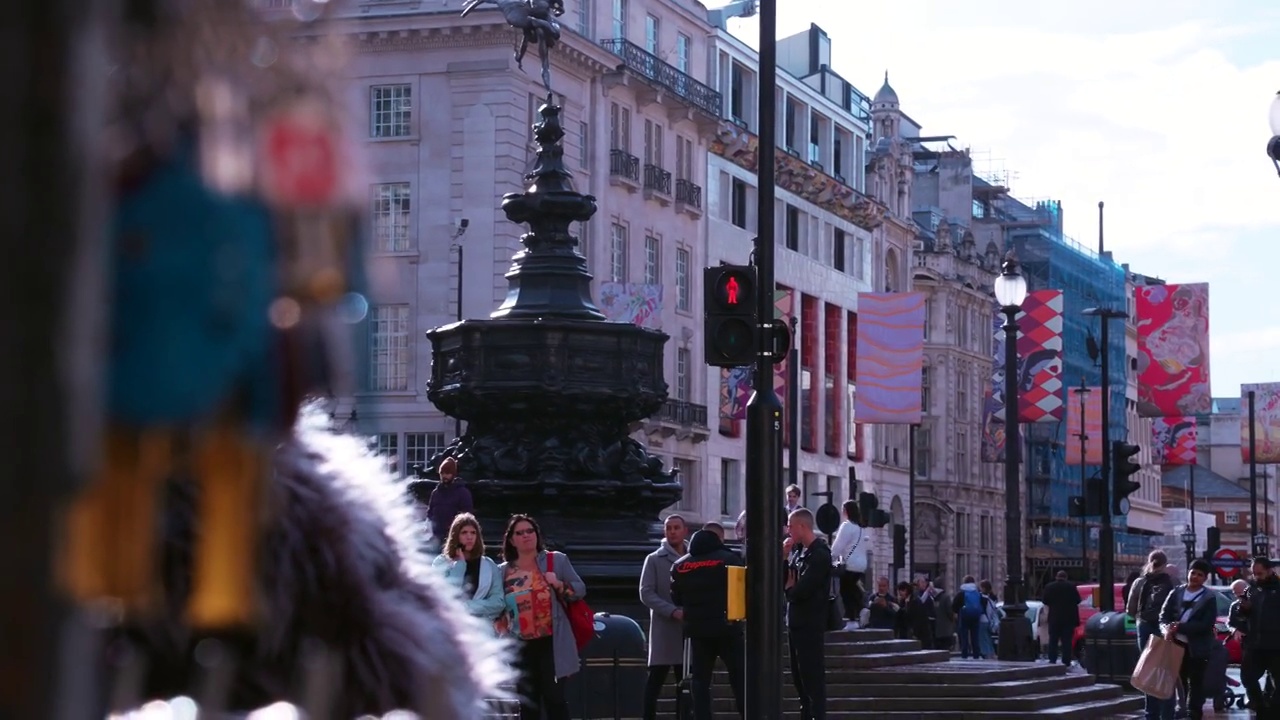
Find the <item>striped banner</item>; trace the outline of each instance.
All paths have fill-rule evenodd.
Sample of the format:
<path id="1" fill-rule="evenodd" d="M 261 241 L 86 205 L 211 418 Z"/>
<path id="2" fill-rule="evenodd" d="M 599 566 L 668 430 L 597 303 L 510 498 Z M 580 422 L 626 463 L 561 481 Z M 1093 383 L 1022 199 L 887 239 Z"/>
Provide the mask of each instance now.
<path id="1" fill-rule="evenodd" d="M 918 424 L 921 420 L 923 340 L 925 313 L 925 293 L 858 293 L 858 328 L 856 350 L 856 418 L 859 423 L 901 424 Z"/>

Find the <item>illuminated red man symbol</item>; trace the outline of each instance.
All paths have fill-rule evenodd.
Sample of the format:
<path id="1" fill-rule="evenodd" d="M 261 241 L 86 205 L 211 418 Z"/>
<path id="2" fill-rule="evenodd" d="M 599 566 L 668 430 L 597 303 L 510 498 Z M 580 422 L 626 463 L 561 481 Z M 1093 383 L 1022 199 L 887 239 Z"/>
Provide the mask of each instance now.
<path id="1" fill-rule="evenodd" d="M 738 304 L 739 284 L 736 278 L 731 276 L 725 284 L 726 300 L 727 304 L 734 305 Z"/>

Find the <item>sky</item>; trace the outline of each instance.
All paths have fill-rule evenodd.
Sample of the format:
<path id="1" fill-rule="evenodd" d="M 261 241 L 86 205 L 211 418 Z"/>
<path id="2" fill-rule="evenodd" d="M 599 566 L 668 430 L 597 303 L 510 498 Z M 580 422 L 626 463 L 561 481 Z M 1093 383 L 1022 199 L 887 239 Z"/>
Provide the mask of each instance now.
<path id="1" fill-rule="evenodd" d="M 1088 247 L 1097 247 L 1097 202 L 1105 201 L 1105 248 L 1137 272 L 1171 282 L 1210 282 L 1211 379 L 1214 396 L 1239 396 L 1240 383 L 1280 381 L 1280 303 L 1272 293 L 1280 293 L 1280 177 L 1266 155 L 1269 105 L 1280 87 L 1280 2 L 1269 0 L 1076 0 L 1056 3 L 1009 0 L 901 0 L 874 2 L 843 0 L 788 0 L 779 3 L 778 36 L 789 36 L 817 23 L 832 37 L 832 69 L 873 97 L 887 72 L 905 113 L 922 126 L 922 135 L 954 135 L 954 146 L 971 148 L 977 174 L 1005 174 L 1015 198 L 1061 200 L 1067 234 Z M 733 19 L 728 29 L 754 46 L 759 19 Z"/>

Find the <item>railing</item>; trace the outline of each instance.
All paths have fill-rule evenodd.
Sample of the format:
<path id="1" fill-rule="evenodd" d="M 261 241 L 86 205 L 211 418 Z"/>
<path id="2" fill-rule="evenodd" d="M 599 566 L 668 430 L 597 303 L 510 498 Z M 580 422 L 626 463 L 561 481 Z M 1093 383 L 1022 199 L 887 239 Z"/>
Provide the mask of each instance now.
<path id="1" fill-rule="evenodd" d="M 651 83 L 671 92 L 698 110 L 714 118 L 719 118 L 722 110 L 722 97 L 720 93 L 698 81 L 635 44 L 621 38 L 601 40 L 601 46 L 622 59 L 626 69 L 646 79 Z"/>
<path id="2" fill-rule="evenodd" d="M 612 149 L 610 153 L 610 175 L 624 178 L 633 182 L 639 182 L 639 158 L 621 149 Z"/>
<path id="3" fill-rule="evenodd" d="M 676 201 L 700 210 L 702 206 L 702 188 L 688 180 L 682 179 L 676 180 Z"/>
<path id="4" fill-rule="evenodd" d="M 686 427 L 707 427 L 707 406 L 675 400 L 667 399 L 656 415 L 656 419 Z"/>
<path id="5" fill-rule="evenodd" d="M 655 165 L 650 164 L 646 164 L 644 168 L 644 188 L 665 195 L 670 196 L 672 191 L 671 183 L 672 179 L 671 173 Z"/>

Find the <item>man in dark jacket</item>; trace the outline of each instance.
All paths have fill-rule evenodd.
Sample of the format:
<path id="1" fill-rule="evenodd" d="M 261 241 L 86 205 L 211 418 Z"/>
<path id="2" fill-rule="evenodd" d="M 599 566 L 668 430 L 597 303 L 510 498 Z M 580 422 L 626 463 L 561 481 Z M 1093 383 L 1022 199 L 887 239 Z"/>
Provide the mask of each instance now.
<path id="1" fill-rule="evenodd" d="M 432 490 L 427 503 L 426 513 L 433 537 L 442 544 L 446 541 L 453 520 L 458 514 L 474 510 L 472 497 L 468 489 L 457 477 L 457 462 L 452 456 L 441 461 L 438 472 L 440 480 L 439 484 Z"/>
<path id="2" fill-rule="evenodd" d="M 801 508 L 791 513 L 788 520 L 789 535 L 794 544 L 788 562 L 785 585 L 787 601 L 786 617 L 789 637 L 790 662 L 793 681 L 800 700 L 802 720 L 825 720 L 825 636 L 831 592 L 831 575 L 832 559 L 829 547 L 814 531 L 814 517 L 811 511 Z"/>
<path id="3" fill-rule="evenodd" d="M 1238 602 L 1238 612 L 1245 622 L 1244 655 L 1241 670 L 1241 679 L 1249 699 L 1250 708 L 1259 712 L 1268 711 L 1267 717 L 1280 716 L 1280 708 L 1276 707 L 1275 698 L 1265 698 L 1258 683 L 1264 673 L 1269 673 L 1274 678 L 1280 677 L 1280 580 L 1274 572 L 1272 560 L 1265 556 L 1259 556 L 1253 560 L 1254 579 Z M 1237 611 L 1233 604 L 1233 612 Z"/>
<path id="4" fill-rule="evenodd" d="M 725 665 L 739 714 L 743 715 L 744 647 L 741 625 L 727 620 L 728 588 L 728 566 L 744 566 L 741 556 L 725 546 L 715 532 L 699 529 L 689 542 L 689 552 L 674 563 L 671 573 L 671 601 L 682 610 L 683 632 L 690 645 L 690 675 L 692 686 L 694 716 L 699 720 L 712 720 L 710 687 L 714 663 L 718 657 Z"/>
<path id="5" fill-rule="evenodd" d="M 1198 559 L 1191 563 L 1187 576 L 1187 582 L 1170 591 L 1162 608 L 1159 619 L 1166 640 L 1185 647 L 1180 676 L 1188 688 L 1188 713 L 1192 720 L 1203 718 L 1203 706 L 1205 702 L 1204 677 L 1209 657 L 1215 642 L 1216 593 L 1203 585 L 1212 569 L 1206 561 Z"/>
<path id="6" fill-rule="evenodd" d="M 1075 585 L 1067 580 L 1067 572 L 1057 571 L 1055 580 L 1045 586 L 1042 596 L 1042 602 L 1048 613 L 1047 629 L 1048 633 L 1047 655 L 1050 664 L 1057 663 L 1060 652 L 1063 665 L 1070 666 L 1073 653 L 1071 646 L 1075 630 L 1080 621 L 1078 608 L 1081 598 Z"/>

